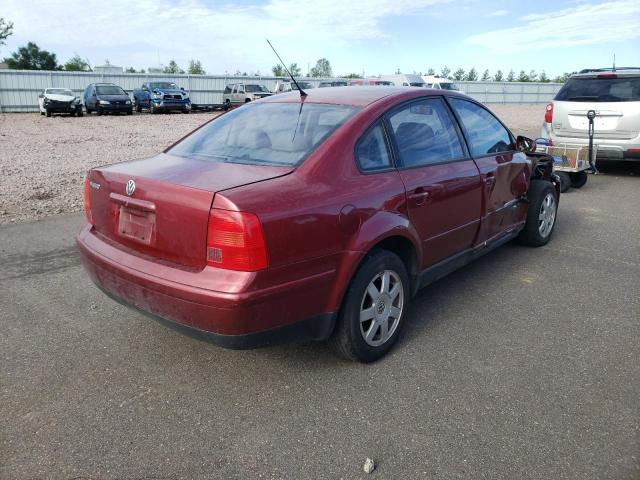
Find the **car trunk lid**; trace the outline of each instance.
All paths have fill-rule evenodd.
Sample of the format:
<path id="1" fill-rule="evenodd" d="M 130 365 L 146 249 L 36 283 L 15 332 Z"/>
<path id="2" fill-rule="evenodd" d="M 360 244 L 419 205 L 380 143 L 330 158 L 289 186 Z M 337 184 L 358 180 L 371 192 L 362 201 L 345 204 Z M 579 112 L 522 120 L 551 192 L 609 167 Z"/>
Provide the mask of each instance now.
<path id="1" fill-rule="evenodd" d="M 95 169 L 90 172 L 89 183 L 91 210 L 94 227 L 97 233 L 133 252 L 158 258 L 188 267 L 203 268 L 206 263 L 206 242 L 209 214 L 215 193 L 239 186 L 262 181 L 288 174 L 292 171 L 292 167 L 261 166 L 204 161 L 161 154 L 150 159 L 119 164 Z"/>

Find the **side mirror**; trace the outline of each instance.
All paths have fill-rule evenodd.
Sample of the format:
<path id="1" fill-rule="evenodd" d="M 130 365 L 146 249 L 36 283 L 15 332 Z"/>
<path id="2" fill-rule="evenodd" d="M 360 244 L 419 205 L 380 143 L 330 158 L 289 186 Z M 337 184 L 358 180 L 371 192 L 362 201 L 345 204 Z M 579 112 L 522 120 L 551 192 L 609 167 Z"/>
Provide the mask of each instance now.
<path id="1" fill-rule="evenodd" d="M 41 92 L 38 96 L 38 98 L 43 98 L 44 96 L 43 92 L 42 94 Z"/>
<path id="2" fill-rule="evenodd" d="M 523 136 L 517 136 L 516 143 L 516 150 L 523 152 L 536 152 L 536 143 L 531 139 L 527 137 Z"/>

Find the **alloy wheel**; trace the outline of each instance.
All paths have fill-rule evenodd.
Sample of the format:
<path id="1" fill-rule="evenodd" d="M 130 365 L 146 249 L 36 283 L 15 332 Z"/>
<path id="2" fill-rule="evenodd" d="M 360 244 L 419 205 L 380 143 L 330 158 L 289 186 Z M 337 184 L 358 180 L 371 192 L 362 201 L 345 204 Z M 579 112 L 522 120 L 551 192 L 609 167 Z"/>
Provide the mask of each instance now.
<path id="1" fill-rule="evenodd" d="M 391 270 L 386 270 L 376 275 L 367 286 L 361 302 L 360 315 L 360 331 L 366 343 L 374 347 L 381 346 L 393 336 L 399 324 L 403 313 L 404 295 L 403 283 L 397 273 Z"/>
<path id="2" fill-rule="evenodd" d="M 547 193 L 542 202 L 539 215 L 538 229 L 541 236 L 545 239 L 551 232 L 554 225 L 556 214 L 556 201 L 554 195 L 551 193 Z"/>

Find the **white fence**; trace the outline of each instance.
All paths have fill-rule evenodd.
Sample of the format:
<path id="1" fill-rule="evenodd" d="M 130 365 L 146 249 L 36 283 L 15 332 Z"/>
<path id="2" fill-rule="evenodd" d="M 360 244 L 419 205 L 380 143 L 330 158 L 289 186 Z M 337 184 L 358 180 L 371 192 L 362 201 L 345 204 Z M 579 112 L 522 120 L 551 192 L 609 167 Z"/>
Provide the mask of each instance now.
<path id="1" fill-rule="evenodd" d="M 171 81 L 190 92 L 190 96 L 194 104 L 222 104 L 222 92 L 227 84 L 242 81 L 258 82 L 273 90 L 276 82 L 284 77 L 242 77 L 218 75 L 176 75 L 154 74 L 114 74 L 87 72 L 41 71 L 11 70 L 4 69 L 0 71 L 0 112 L 24 112 L 37 110 L 38 96 L 43 89 L 51 87 L 69 88 L 80 96 L 88 84 L 99 82 L 115 83 L 129 92 L 148 81 Z M 542 83 L 495 82 L 457 82 L 461 90 L 479 101 L 486 103 L 544 103 L 551 100 L 562 84 Z M 304 78 L 315 86 L 324 79 Z"/>

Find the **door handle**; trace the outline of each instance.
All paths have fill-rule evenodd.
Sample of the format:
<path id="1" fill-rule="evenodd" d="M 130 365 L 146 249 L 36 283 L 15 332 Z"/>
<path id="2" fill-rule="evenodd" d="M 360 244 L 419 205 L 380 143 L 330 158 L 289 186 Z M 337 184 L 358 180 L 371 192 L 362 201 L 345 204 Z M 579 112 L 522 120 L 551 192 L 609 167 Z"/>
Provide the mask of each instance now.
<path id="1" fill-rule="evenodd" d="M 414 202 L 416 206 L 421 206 L 426 203 L 430 196 L 430 192 L 426 190 L 423 187 L 419 187 L 414 190 L 414 192 L 407 197 Z"/>
<path id="2" fill-rule="evenodd" d="M 485 183 L 487 187 L 491 188 L 495 185 L 496 179 L 495 177 L 492 173 L 487 175 L 485 179 Z"/>

